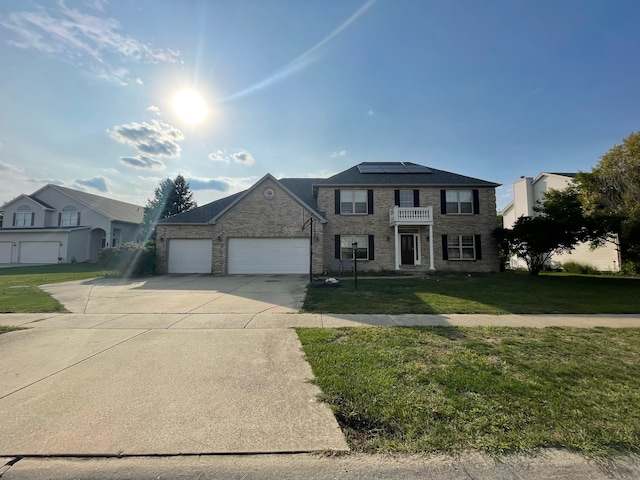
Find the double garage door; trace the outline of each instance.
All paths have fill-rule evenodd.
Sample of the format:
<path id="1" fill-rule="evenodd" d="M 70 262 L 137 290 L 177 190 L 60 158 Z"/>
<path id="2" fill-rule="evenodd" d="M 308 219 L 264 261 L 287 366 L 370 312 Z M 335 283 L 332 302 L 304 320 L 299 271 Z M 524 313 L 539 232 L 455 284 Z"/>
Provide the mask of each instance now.
<path id="1" fill-rule="evenodd" d="M 228 244 L 228 266 L 227 270 L 229 274 L 303 274 L 309 272 L 309 240 L 301 238 L 230 238 Z M 212 240 L 194 239 L 175 239 L 169 241 L 169 250 L 168 269 L 169 273 L 211 273 L 212 255 Z"/>
<path id="2" fill-rule="evenodd" d="M 59 254 L 60 256 L 60 243 L 57 241 L 45 241 L 39 242 L 35 241 L 33 242 L 20 242 L 19 247 L 19 263 L 30 264 L 36 264 L 41 263 L 46 264 L 57 263 Z"/>

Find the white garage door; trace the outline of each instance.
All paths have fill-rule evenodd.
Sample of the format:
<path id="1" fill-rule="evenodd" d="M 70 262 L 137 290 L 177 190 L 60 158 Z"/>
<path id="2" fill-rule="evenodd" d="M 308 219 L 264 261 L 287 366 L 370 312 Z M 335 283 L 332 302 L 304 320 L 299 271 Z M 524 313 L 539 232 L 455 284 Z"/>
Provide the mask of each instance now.
<path id="1" fill-rule="evenodd" d="M 233 274 L 301 274 L 309 272 L 309 239 L 292 238 L 283 239 L 277 238 L 270 239 L 258 238 L 233 238 L 229 240 L 228 263 L 228 273 Z"/>
<path id="2" fill-rule="evenodd" d="M 53 242 L 49 241 L 44 241 L 40 242 L 20 242 L 19 251 L 19 263 L 33 264 L 38 263 L 58 263 L 57 257 L 58 258 L 60 251 L 60 246 L 58 241 Z"/>
<path id="3" fill-rule="evenodd" d="M 0 264 L 9 263 L 11 263 L 11 253 L 12 247 L 11 249 L 12 243 L 10 242 L 0 242 Z"/>
<path id="4" fill-rule="evenodd" d="M 169 244 L 168 273 L 211 273 L 212 255 L 212 240 L 208 239 L 170 239 Z"/>

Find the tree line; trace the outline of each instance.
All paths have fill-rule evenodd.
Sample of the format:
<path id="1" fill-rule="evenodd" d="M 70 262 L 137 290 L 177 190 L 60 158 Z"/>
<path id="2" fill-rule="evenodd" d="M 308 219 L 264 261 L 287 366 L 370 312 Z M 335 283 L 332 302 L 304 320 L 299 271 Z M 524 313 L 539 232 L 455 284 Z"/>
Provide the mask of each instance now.
<path id="1" fill-rule="evenodd" d="M 501 258 L 504 262 L 511 254 L 523 258 L 531 275 L 538 275 L 548 263 L 552 255 L 570 251 L 580 242 L 590 242 L 594 248 L 608 242 L 614 243 L 620 254 L 622 272 L 633 275 L 640 274 L 640 131 L 631 134 L 623 140 L 622 144 L 613 146 L 589 172 L 579 172 L 570 186 L 563 190 L 551 190 L 545 194 L 543 201 L 534 207 L 536 215 L 532 217 L 521 216 L 509 230 L 499 226 L 494 232 L 501 251 Z"/>

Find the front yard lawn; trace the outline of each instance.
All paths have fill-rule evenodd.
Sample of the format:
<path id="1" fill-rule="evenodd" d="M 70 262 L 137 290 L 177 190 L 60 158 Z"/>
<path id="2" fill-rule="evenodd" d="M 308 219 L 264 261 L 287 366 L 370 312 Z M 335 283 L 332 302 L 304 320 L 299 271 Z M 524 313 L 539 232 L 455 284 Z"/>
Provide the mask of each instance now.
<path id="1" fill-rule="evenodd" d="M 309 287 L 303 307 L 304 311 L 317 313 L 382 314 L 547 314 L 619 314 L 640 312 L 640 279 L 599 275 L 587 276 L 559 274 L 544 274 L 534 278 L 526 273 L 505 272 L 498 274 L 472 274 L 440 273 L 423 277 L 375 279 L 363 277 L 358 279 L 358 292 L 354 291 L 354 278 L 340 278 L 341 288 L 319 288 Z"/>
<path id="2" fill-rule="evenodd" d="M 495 454 L 532 452 L 545 447 L 563 448 L 592 457 L 603 458 L 640 450 L 640 329 L 482 328 L 401 328 L 364 327 L 332 329 L 297 329 L 298 334 L 324 400 L 330 404 L 353 450 L 367 452 L 459 452 L 471 449 Z"/>
<path id="3" fill-rule="evenodd" d="M 97 264 L 87 263 L 69 264 L 6 268 L 0 269 L 0 313 L 30 313 L 53 312 L 65 312 L 64 307 L 56 300 L 38 288 L 38 285 L 99 277 L 104 275 L 104 269 Z"/>

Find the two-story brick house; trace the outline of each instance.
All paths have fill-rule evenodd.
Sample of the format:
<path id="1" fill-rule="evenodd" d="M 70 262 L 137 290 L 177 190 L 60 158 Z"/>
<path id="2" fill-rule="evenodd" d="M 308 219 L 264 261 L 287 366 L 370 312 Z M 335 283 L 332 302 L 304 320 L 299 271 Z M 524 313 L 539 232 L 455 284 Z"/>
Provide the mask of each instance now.
<path id="1" fill-rule="evenodd" d="M 348 266 L 355 253 L 360 270 L 455 271 L 497 271 L 499 267 L 496 243 L 491 234 L 496 225 L 495 183 L 406 162 L 362 163 L 329 178 L 286 178 L 278 180 L 268 174 L 247 190 L 159 222 L 157 226 L 157 267 L 159 273 L 309 273 L 310 266 L 317 275 L 327 271 L 338 262 Z"/>

